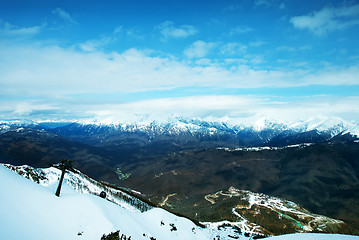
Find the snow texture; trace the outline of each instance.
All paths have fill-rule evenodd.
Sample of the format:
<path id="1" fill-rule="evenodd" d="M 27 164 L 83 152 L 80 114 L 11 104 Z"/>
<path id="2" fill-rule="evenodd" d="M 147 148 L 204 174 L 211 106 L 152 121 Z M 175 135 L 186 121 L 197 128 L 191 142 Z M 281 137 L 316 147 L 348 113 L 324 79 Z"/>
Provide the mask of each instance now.
<path id="1" fill-rule="evenodd" d="M 217 236 L 226 237 L 227 232 L 220 233 L 215 229 L 204 229 L 194 225 L 189 219 L 179 217 L 159 208 L 155 208 L 143 213 L 121 207 L 94 195 L 78 193 L 64 182 L 60 198 L 54 195 L 58 182 L 50 184 L 46 187 L 35 183 L 11 171 L 0 165 L 0 188 L 2 192 L 0 202 L 0 239 L 26 240 L 58 240 L 82 240 L 99 240 L 103 234 L 120 230 L 120 235 L 124 234 L 132 239 L 149 239 L 154 236 L 157 240 L 178 239 L 212 239 Z M 174 225 L 177 230 L 172 230 Z"/>
<path id="2" fill-rule="evenodd" d="M 233 230 L 225 228 L 221 230 L 214 228 L 200 228 L 187 219 L 176 216 L 160 208 L 154 208 L 143 213 L 126 209 L 94 195 L 79 193 L 65 183 L 62 188 L 61 197 L 56 197 L 54 193 L 57 186 L 57 181 L 45 187 L 35 183 L 11 171 L 0 164 L 0 188 L 2 192 L 0 200 L 0 239 L 26 240 L 82 240 L 99 240 L 104 233 L 109 233 L 117 230 L 134 240 L 147 239 L 154 236 L 157 240 L 182 239 L 197 240 L 226 239 L 231 239 L 229 235 L 235 236 Z M 272 237 L 271 240 L 285 240 L 289 239 L 300 240 L 304 239 L 329 240 L 359 240 L 358 236 L 311 234 L 295 234 L 286 236 Z M 237 235 L 239 239 L 249 239 L 242 235 Z M 175 232 L 173 226 L 177 227 Z"/>

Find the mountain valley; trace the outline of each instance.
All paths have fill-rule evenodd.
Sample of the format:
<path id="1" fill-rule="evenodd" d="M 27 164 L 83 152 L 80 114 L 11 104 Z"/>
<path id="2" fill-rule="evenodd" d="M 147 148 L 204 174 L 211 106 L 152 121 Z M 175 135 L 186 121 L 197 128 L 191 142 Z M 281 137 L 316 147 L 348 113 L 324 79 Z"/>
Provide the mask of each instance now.
<path id="1" fill-rule="evenodd" d="M 334 125 L 306 123 L 288 125 L 266 121 L 261 126 L 234 126 L 227 123 L 181 120 L 176 123 L 160 124 L 156 123 L 118 124 L 50 123 L 22 123 L 1 122 L 0 127 L 0 162 L 16 165 L 26 164 L 35 167 L 47 167 L 65 158 L 74 160 L 74 166 L 92 177 L 128 190 L 139 197 L 150 201 L 155 205 L 161 205 L 167 210 L 185 215 L 199 222 L 217 222 L 228 221 L 232 224 L 240 222 L 242 216 L 252 224 L 261 226 L 257 232 L 267 235 L 300 232 L 319 232 L 359 234 L 359 194 L 359 148 L 356 125 L 334 121 Z M 253 197 L 257 194 L 296 203 L 301 212 L 308 214 L 312 217 L 279 211 L 273 207 L 244 203 L 242 191 L 249 191 Z M 316 222 L 316 214 L 323 215 L 322 222 Z M 239 194 L 228 197 L 230 189 Z M 246 211 L 238 209 L 239 204 L 245 206 Z"/>

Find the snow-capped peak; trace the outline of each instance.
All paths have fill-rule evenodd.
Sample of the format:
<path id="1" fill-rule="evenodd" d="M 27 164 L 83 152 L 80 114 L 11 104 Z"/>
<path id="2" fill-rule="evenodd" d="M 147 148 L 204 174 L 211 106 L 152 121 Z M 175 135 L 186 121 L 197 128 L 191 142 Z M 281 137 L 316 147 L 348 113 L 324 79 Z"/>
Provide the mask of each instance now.
<path id="1" fill-rule="evenodd" d="M 252 117 L 248 118 L 231 118 L 227 117 L 223 118 L 209 117 L 203 119 L 199 118 L 193 118 L 187 119 L 182 117 L 174 116 L 170 117 L 165 120 L 158 121 L 147 116 L 140 116 L 136 119 L 122 121 L 110 119 L 84 119 L 72 121 L 83 126 L 106 127 L 132 132 L 136 131 L 156 133 L 162 133 L 167 132 L 170 134 L 178 134 L 182 132 L 206 132 L 211 135 L 225 131 L 237 132 L 244 129 L 248 129 L 256 132 L 260 132 L 268 130 L 273 130 L 279 132 L 289 130 L 300 133 L 316 130 L 316 131 L 328 134 L 332 137 L 336 135 L 350 133 L 359 137 L 359 124 L 355 122 L 349 122 L 337 117 L 317 116 L 306 120 L 284 121 L 263 117 L 256 118 Z M 22 125 L 20 121 L 12 122 L 1 121 L 0 124 L 0 131 L 4 132 L 10 129 L 5 126 L 10 125 L 19 127 L 28 126 L 46 127 L 50 124 L 53 126 L 60 126 L 65 124 L 65 122 L 43 122 L 25 121 Z"/>
<path id="2" fill-rule="evenodd" d="M 309 119 L 305 121 L 301 121 L 295 122 L 289 125 L 289 128 L 295 130 L 303 132 L 309 131 L 316 130 L 320 132 L 328 132 L 333 136 L 334 136 L 340 133 L 344 134 L 346 133 L 350 133 L 354 135 L 359 136 L 359 126 L 358 124 L 353 122 L 349 122 L 337 117 L 318 116 Z"/>
<path id="3" fill-rule="evenodd" d="M 166 120 L 162 120 L 160 121 L 142 116 L 137 119 L 123 121 L 108 119 L 97 120 L 93 119 L 86 119 L 77 121 L 78 123 L 95 125 L 100 126 L 121 126 L 127 128 L 131 125 L 133 129 L 148 129 L 148 127 L 169 125 L 173 127 L 177 127 L 179 130 L 192 129 L 198 128 L 200 122 L 203 128 L 205 122 L 209 126 L 220 125 L 228 127 L 226 128 L 247 129 L 252 129 L 258 132 L 268 129 L 293 130 L 301 132 L 316 130 L 320 132 L 331 131 L 335 134 L 338 134 L 342 132 L 349 132 L 355 135 L 359 135 L 359 124 L 354 122 L 349 122 L 338 117 L 318 116 L 305 120 L 283 121 L 272 118 L 261 117 L 256 119 L 252 117 L 248 118 L 235 118 L 223 117 L 219 118 L 213 117 L 207 117 L 203 119 L 199 118 L 194 118 L 188 119 L 180 117 L 171 117 Z"/>

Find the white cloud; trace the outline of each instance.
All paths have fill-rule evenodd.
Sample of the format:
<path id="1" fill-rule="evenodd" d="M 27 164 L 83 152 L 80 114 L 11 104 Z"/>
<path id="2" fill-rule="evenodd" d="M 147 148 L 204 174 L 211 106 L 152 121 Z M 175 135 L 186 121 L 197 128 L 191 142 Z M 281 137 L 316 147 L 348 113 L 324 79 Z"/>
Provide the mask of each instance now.
<path id="1" fill-rule="evenodd" d="M 71 23 L 76 23 L 76 22 L 71 16 L 69 13 L 60 8 L 57 8 L 52 11 L 52 14 L 54 14 L 58 16 L 64 20 Z"/>
<path id="2" fill-rule="evenodd" d="M 242 5 L 239 3 L 234 3 L 236 4 L 231 4 L 225 7 L 224 7 L 222 11 L 236 11 L 242 9 L 243 9 L 243 5 Z"/>
<path id="3" fill-rule="evenodd" d="M 279 5 L 279 9 L 285 9 L 286 7 L 284 3 L 282 1 Z"/>
<path id="4" fill-rule="evenodd" d="M 207 56 L 210 52 L 217 44 L 213 42 L 205 42 L 201 40 L 199 40 L 193 43 L 188 47 L 184 50 L 184 53 L 187 57 L 192 58 L 202 58 Z"/>
<path id="5" fill-rule="evenodd" d="M 243 34 L 248 33 L 253 31 L 255 30 L 247 26 L 238 26 L 236 27 L 231 29 L 229 33 L 230 37 L 231 36 L 239 34 Z"/>
<path id="6" fill-rule="evenodd" d="M 39 101 L 33 101 L 35 100 L 31 101 L 23 101 L 16 104 L 15 109 L 13 113 L 21 117 L 22 116 L 26 116 L 30 115 L 35 112 L 44 112 L 48 111 L 57 110 L 58 108 L 50 104 Z"/>
<path id="7" fill-rule="evenodd" d="M 307 72 L 298 70 L 280 71 L 271 71 L 254 69 L 240 61 L 236 64 L 230 63 L 231 69 L 223 62 L 213 61 L 206 65 L 193 65 L 193 62 L 189 63 L 172 58 L 156 56 L 152 53 L 135 49 L 130 49 L 121 53 L 82 52 L 72 48 L 66 49 L 55 46 L 42 47 L 37 45 L 12 46 L 8 44 L 0 48 L 0 60 L 1 64 L 0 85 L 2 94 L 13 94 L 17 96 L 63 96 L 68 94 L 122 92 L 136 92 L 179 88 L 183 87 L 202 88 L 200 87 L 231 88 L 280 87 L 318 85 L 359 85 L 359 66 L 353 66 L 349 68 L 333 68 L 329 67 L 319 70 L 311 70 Z M 199 41 L 186 50 L 186 54 L 190 57 L 204 57 L 216 44 Z"/>
<path id="8" fill-rule="evenodd" d="M 111 34 L 104 35 L 100 38 L 99 39 L 95 39 L 89 40 L 83 43 L 79 44 L 79 46 L 82 50 L 87 52 L 91 52 L 99 50 L 99 48 L 103 47 L 118 40 L 119 36 L 123 31 L 123 27 L 121 26 L 116 26 Z"/>
<path id="9" fill-rule="evenodd" d="M 93 116 L 97 119 L 109 119 L 107 118 L 115 119 L 128 120 L 126 119 L 134 120 L 137 118 L 145 116 L 151 120 L 153 119 L 158 120 L 167 120 L 170 116 L 195 117 L 205 118 L 209 116 L 218 117 L 222 117 L 235 114 L 235 117 L 246 116 L 253 113 L 250 108 L 257 104 L 262 100 L 250 97 L 226 96 L 191 96 L 193 97 L 170 98 L 166 98 L 146 100 L 121 104 L 111 104 L 103 106 L 99 112 L 98 106 L 94 106 L 93 109 L 88 111 L 88 114 Z M 241 113 L 245 109 L 247 110 Z"/>
<path id="10" fill-rule="evenodd" d="M 117 94 L 124 96 L 139 92 L 151 98 L 151 91 L 158 92 L 186 88 L 190 88 L 193 95 L 201 94 L 201 89 L 209 88 L 214 89 L 236 89 L 266 87 L 270 88 L 318 85 L 359 85 L 359 66 L 354 66 L 347 68 L 333 68 L 329 67 L 319 70 L 312 69 L 307 71 L 296 70 L 287 72 L 279 71 L 256 70 L 240 61 L 227 63 L 232 67 L 227 67 L 224 62 L 210 61 L 206 59 L 197 65 L 195 61 L 186 62 L 172 58 L 155 56 L 153 52 L 140 51 L 136 49 L 130 49 L 121 53 L 84 52 L 80 52 L 73 48 L 66 49 L 55 46 L 25 45 L 20 46 L 8 44 L 4 47 L 0 47 L 0 82 L 2 106 L 0 110 L 0 118 L 9 114 L 13 116 L 31 116 L 53 111 L 53 115 L 82 116 L 106 116 L 117 112 L 122 114 L 126 112 L 150 114 L 152 112 L 160 115 L 165 112 L 183 114 L 189 113 L 200 116 L 232 116 L 237 117 L 253 115 L 261 112 L 270 115 L 281 114 L 285 116 L 302 112 L 301 107 L 307 115 L 314 112 L 333 113 L 343 111 L 349 116 L 350 112 L 358 114 L 358 99 L 345 102 L 341 99 L 337 101 L 320 101 L 314 100 L 292 104 L 288 103 L 274 103 L 269 99 L 258 97 L 217 96 L 193 97 L 170 99 L 150 100 L 125 104 L 107 104 L 103 97 L 107 94 Z M 202 57 L 215 45 L 199 41 L 197 48 L 192 49 L 190 56 Z M 34 99 L 38 100 L 10 104 L 12 99 Z M 129 101 L 121 98 L 112 98 L 110 102 L 115 103 L 120 100 Z"/>
<path id="11" fill-rule="evenodd" d="M 118 26 L 114 28 L 113 33 L 114 34 L 119 34 L 123 31 L 123 27 L 122 26 Z"/>
<path id="12" fill-rule="evenodd" d="M 272 7 L 276 7 L 281 10 L 285 8 L 285 3 L 283 1 L 277 0 L 255 0 L 254 3 L 255 6 L 258 7 L 262 7 L 267 8 Z"/>
<path id="13" fill-rule="evenodd" d="M 206 96 L 193 96 L 174 98 L 164 98 L 144 100 L 124 103 L 106 103 L 100 102 L 95 99 L 88 101 L 76 101 L 75 99 L 64 101 L 57 101 L 53 99 L 46 101 L 23 101 L 9 102 L 0 106 L 0 119 L 6 119 L 23 118 L 37 120 L 57 120 L 66 119 L 70 120 L 87 119 L 96 120 L 102 122 L 146 121 L 150 122 L 154 120 L 159 121 L 165 121 L 178 116 L 186 118 L 197 118 L 213 120 L 225 120 L 236 124 L 245 122 L 249 122 L 264 118 L 274 119 L 282 121 L 306 120 L 313 117 L 320 116 L 338 116 L 346 120 L 359 122 L 359 97 L 351 97 L 309 96 L 294 100 L 289 99 L 284 100 L 280 97 L 270 96 L 254 96 L 246 95 L 242 96 L 226 95 L 208 95 Z"/>
<path id="14" fill-rule="evenodd" d="M 359 85 L 359 66 L 351 66 L 353 67 L 343 68 L 345 69 L 339 68 L 333 68 L 329 67 L 320 71 L 315 72 L 317 73 L 308 74 L 302 77 L 302 84 L 305 85 L 317 84 L 318 85 Z"/>
<path id="15" fill-rule="evenodd" d="M 237 123 L 252 121 L 262 118 L 266 118 L 275 119 L 283 121 L 306 120 L 312 117 L 319 116 L 340 116 L 347 120 L 354 120 L 358 121 L 359 107 L 359 98 L 355 97 L 339 98 L 335 98 L 324 96 L 316 96 L 295 101 L 277 101 L 268 97 L 254 96 L 234 96 L 230 95 L 224 96 L 222 95 L 218 96 L 211 95 L 207 96 L 195 96 L 176 98 L 166 98 L 146 100 L 120 104 L 110 104 L 92 105 L 86 112 L 87 116 L 102 121 L 129 121 L 144 120 L 151 121 L 155 120 L 160 121 L 165 121 L 171 118 L 179 116 L 187 118 L 197 118 L 217 120 L 223 119 Z"/>
<path id="16" fill-rule="evenodd" d="M 194 96 L 174 98 L 164 98 L 144 100 L 124 103 L 105 103 L 99 102 L 95 99 L 88 101 L 76 101 L 75 99 L 64 101 L 56 101 L 56 99 L 45 101 L 23 101 L 9 102 L 0 106 L 0 118 L 5 119 L 23 118 L 37 120 L 57 120 L 66 119 L 70 120 L 85 119 L 92 119 L 102 122 L 129 121 L 165 121 L 174 117 L 197 118 L 215 120 L 224 120 L 239 124 L 237 123 L 249 122 L 264 118 L 274 119 L 284 121 L 305 120 L 317 116 L 338 116 L 346 120 L 353 121 L 359 121 L 359 97 L 351 97 L 309 96 L 294 101 L 290 99 L 284 100 L 279 97 L 267 96 L 258 96 L 210 95 L 205 96 Z"/>
<path id="17" fill-rule="evenodd" d="M 166 22 L 161 23 L 157 28 L 160 32 L 164 40 L 171 38 L 185 38 L 194 35 L 198 33 L 198 31 L 194 26 L 190 25 L 183 25 L 176 27 L 174 23 L 170 21 L 166 21 Z"/>
<path id="18" fill-rule="evenodd" d="M 0 20 L 0 36 L 9 37 L 27 37 L 35 35 L 40 33 L 42 30 L 44 26 L 44 25 L 39 26 L 25 27 L 19 27 L 7 22 L 2 22 L 4 21 Z"/>
<path id="19" fill-rule="evenodd" d="M 82 50 L 87 52 L 91 52 L 99 50 L 97 49 L 101 47 L 102 47 L 112 42 L 114 40 L 110 37 L 101 37 L 103 38 L 97 39 L 89 40 L 79 45 Z"/>
<path id="20" fill-rule="evenodd" d="M 140 30 L 135 28 L 130 29 L 126 30 L 126 36 L 137 39 L 142 39 L 142 40 L 146 37 L 142 34 L 141 34 Z"/>
<path id="21" fill-rule="evenodd" d="M 17 118 L 15 119 L 22 118 L 30 118 L 34 115 L 36 119 L 40 114 L 43 118 L 44 113 L 45 115 L 53 114 L 58 117 L 64 114 L 63 110 L 56 106 L 55 107 L 56 103 L 50 103 L 46 101 L 34 100 L 14 100 L 12 99 L 5 102 L 7 103 L 0 106 L 0 118 L 4 119 Z M 60 114 L 56 111 L 61 111 Z M 4 103 L 5 101 L 3 98 L 2 100 Z"/>
<path id="22" fill-rule="evenodd" d="M 249 43 L 249 46 L 254 47 L 259 47 L 264 45 L 268 43 L 263 41 L 257 40 L 257 41 L 253 41 Z"/>
<path id="23" fill-rule="evenodd" d="M 351 6 L 334 8 L 332 7 L 326 7 L 319 11 L 310 13 L 309 15 L 299 16 L 293 17 L 289 20 L 294 26 L 295 28 L 302 29 L 306 29 L 319 36 L 328 34 L 330 32 L 337 30 L 341 30 L 359 24 L 359 4 Z"/>
<path id="24" fill-rule="evenodd" d="M 220 49 L 221 54 L 226 55 L 239 55 L 245 53 L 247 49 L 247 46 L 244 45 L 239 43 L 233 42 L 229 42 L 231 43 L 227 43 L 221 46 Z"/>
<path id="25" fill-rule="evenodd" d="M 255 6 L 262 6 L 269 7 L 272 3 L 272 1 L 270 0 L 255 0 L 254 2 Z"/>

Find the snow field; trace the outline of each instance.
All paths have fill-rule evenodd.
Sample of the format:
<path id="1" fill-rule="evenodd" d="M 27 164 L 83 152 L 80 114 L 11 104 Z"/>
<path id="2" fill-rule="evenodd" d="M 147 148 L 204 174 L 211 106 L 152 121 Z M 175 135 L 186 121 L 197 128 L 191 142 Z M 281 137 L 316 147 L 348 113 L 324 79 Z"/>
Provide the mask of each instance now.
<path id="1" fill-rule="evenodd" d="M 154 236 L 158 240 L 211 240 L 219 236 L 221 240 L 234 239 L 227 236 L 235 234 L 231 228 L 222 228 L 218 230 L 216 224 L 204 229 L 196 226 L 188 219 L 176 216 L 160 208 L 154 208 L 145 212 L 135 211 L 121 207 L 95 195 L 79 193 L 64 182 L 60 197 L 56 197 L 54 193 L 57 187 L 57 181 L 45 187 L 35 183 L 11 171 L 0 164 L 0 239 L 9 240 L 65 240 L 100 240 L 101 235 L 120 230 L 120 234 L 130 235 L 132 240 L 144 240 Z M 271 240 L 359 240 L 359 236 L 352 236 L 333 234 L 292 234 L 267 238 Z M 241 234 L 237 239 L 249 239 Z"/>
<path id="2" fill-rule="evenodd" d="M 119 230 L 127 236 L 132 236 L 132 239 L 148 239 L 152 236 L 158 240 L 175 239 L 209 239 L 209 231 L 206 229 L 202 230 L 187 219 L 178 217 L 161 209 L 155 208 L 146 212 L 132 211 L 121 207 L 94 195 L 78 193 L 65 183 L 63 184 L 61 194 L 59 198 L 54 195 L 57 183 L 51 184 L 47 187 L 42 186 L 22 177 L 0 165 L 0 188 L 2 192 L 0 200 L 0 239 L 24 240 L 22 239 L 33 240 L 49 239 L 56 240 L 72 239 L 81 240 L 99 240 L 104 233 L 108 234 L 113 231 Z M 172 231 L 171 222 L 178 230 Z M 162 220 L 165 224 L 160 226 Z"/>

